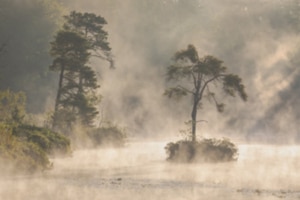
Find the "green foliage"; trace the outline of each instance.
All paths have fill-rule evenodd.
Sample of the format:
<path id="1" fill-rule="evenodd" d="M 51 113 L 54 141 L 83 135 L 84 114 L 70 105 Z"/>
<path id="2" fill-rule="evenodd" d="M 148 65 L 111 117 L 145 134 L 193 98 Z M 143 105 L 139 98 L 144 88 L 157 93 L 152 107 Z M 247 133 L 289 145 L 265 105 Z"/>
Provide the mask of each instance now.
<path id="1" fill-rule="evenodd" d="M 13 135 L 13 128 L 9 125 L 4 124 L 0 122 L 0 133 L 1 137 L 0 144 L 0 160 L 2 161 L 0 167 L 4 172 L 33 172 L 48 169 L 52 166 L 47 156 L 46 152 L 41 149 L 36 143 L 25 141 Z"/>
<path id="2" fill-rule="evenodd" d="M 181 140 L 174 143 L 172 142 L 167 144 L 165 148 L 167 155 L 168 155 L 167 160 L 174 162 L 221 162 L 236 161 L 238 154 L 238 149 L 233 143 L 226 139 L 204 139 L 199 141 L 193 141 Z"/>
<path id="3" fill-rule="evenodd" d="M 225 93 L 229 94 L 229 95 L 234 97 L 236 92 L 237 91 L 240 97 L 245 101 L 247 100 L 247 94 L 245 92 L 245 88 L 242 82 L 241 78 L 236 75 L 228 74 L 230 75 L 225 76 L 223 80 L 223 89 L 225 92 Z"/>
<path id="4" fill-rule="evenodd" d="M 62 155 L 67 155 L 71 153 L 70 145 L 70 141 L 64 136 L 58 133 L 51 131 L 50 129 L 37 127 L 36 126 L 26 125 L 19 125 L 13 129 L 13 135 L 19 137 L 17 138 L 22 138 L 23 141 L 25 141 L 36 144 L 40 148 L 48 154 L 51 155 L 59 154 Z"/>
<path id="5" fill-rule="evenodd" d="M 89 57 L 89 53 L 87 51 L 88 44 L 86 40 L 78 34 L 77 33 L 63 30 L 57 33 L 53 42 L 51 42 L 51 52 L 50 50 L 51 56 L 55 58 L 54 59 L 53 63 L 50 67 L 50 70 L 57 71 L 61 71 L 61 67 L 62 68 L 65 66 L 69 70 L 73 69 L 75 72 L 75 70 L 79 70 L 87 61 Z"/>
<path id="6" fill-rule="evenodd" d="M 109 146 L 118 147 L 122 147 L 125 145 L 126 141 L 126 134 L 125 130 L 115 125 L 108 123 L 107 125 L 94 129 L 91 130 L 88 134 L 88 135 L 92 141 L 93 146 L 96 147 L 104 147 Z"/>
<path id="7" fill-rule="evenodd" d="M 198 54 L 195 47 L 193 45 L 189 44 L 186 50 L 182 50 L 175 53 L 174 59 L 177 60 L 183 60 L 187 59 L 193 63 L 194 63 L 198 62 L 199 58 Z"/>
<path id="8" fill-rule="evenodd" d="M 34 172 L 49 169 L 51 169 L 52 165 L 49 160 L 48 155 L 69 155 L 71 152 L 70 145 L 70 141 L 63 136 L 48 129 L 25 125 L 13 126 L 8 124 L 0 123 L 0 134 L 1 138 L 0 143 L 0 160 L 3 161 L 0 167 L 2 169 L 9 172 Z"/>
<path id="9" fill-rule="evenodd" d="M 89 50 L 92 55 L 107 61 L 110 62 L 110 67 L 114 68 L 114 64 L 111 53 L 111 49 L 107 40 L 108 33 L 102 27 L 107 24 L 106 20 L 102 16 L 91 13 L 83 13 L 72 11 L 69 15 L 64 17 L 65 19 L 64 29 L 66 30 L 75 32 L 83 36 L 88 42 L 89 46 Z"/>
<path id="10" fill-rule="evenodd" d="M 12 172 L 16 171 L 31 172 L 43 170 L 51 168 L 51 164 L 47 155 L 67 155 L 71 153 L 69 140 L 63 136 L 48 129 L 29 125 L 25 125 L 22 119 L 25 115 L 25 95 L 22 93 L 14 93 L 8 90 L 0 92 L 0 158 L 1 162 L 0 169 Z"/>
<path id="11" fill-rule="evenodd" d="M 12 92 L 9 90 L 5 90 L 7 91 L 1 91 L 0 94 L 0 122 L 13 123 L 20 123 L 23 119 L 25 115 L 25 103 L 26 99 L 25 94 L 21 92 L 17 93 Z"/>
<path id="12" fill-rule="evenodd" d="M 69 16 L 65 16 L 66 23 L 64 24 L 64 28 L 65 30 L 69 30 L 80 33 L 81 34 L 88 39 L 90 46 L 90 48 L 94 50 L 109 51 L 111 50 L 107 41 L 107 37 L 108 33 L 107 32 L 103 30 L 103 26 L 107 24 L 106 20 L 101 16 L 98 16 L 93 13 L 82 13 L 74 11 L 72 11 Z"/>

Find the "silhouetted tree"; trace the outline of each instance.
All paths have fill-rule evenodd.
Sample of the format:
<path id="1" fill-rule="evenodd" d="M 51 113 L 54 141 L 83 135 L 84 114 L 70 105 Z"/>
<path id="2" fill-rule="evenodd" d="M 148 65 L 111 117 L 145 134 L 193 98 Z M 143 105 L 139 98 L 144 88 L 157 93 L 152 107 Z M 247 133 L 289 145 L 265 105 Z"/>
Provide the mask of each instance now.
<path id="1" fill-rule="evenodd" d="M 95 71 L 89 66 L 87 64 L 91 56 L 95 55 L 103 59 L 110 61 L 112 66 L 113 63 L 111 57 L 110 50 L 111 50 L 107 41 L 107 33 L 102 28 L 107 22 L 101 17 L 91 13 L 84 13 L 84 14 L 73 11 L 68 16 L 64 16 L 66 21 L 64 25 L 63 30 L 59 31 L 52 43 L 51 54 L 54 58 L 53 64 L 50 66 L 50 70 L 59 71 L 60 75 L 57 94 L 55 104 L 55 109 L 53 119 L 53 127 L 64 127 L 70 129 L 79 118 L 81 124 L 85 126 L 92 126 L 94 118 L 97 116 L 98 112 L 96 108 L 96 104 L 99 103 L 99 97 L 96 96 L 95 90 L 99 87 Z"/>
<path id="2" fill-rule="evenodd" d="M 188 45 L 187 49 L 175 53 L 173 64 L 167 68 L 167 80 L 172 81 L 177 86 L 166 89 L 164 94 L 171 98 L 174 97 L 180 97 L 188 95 L 191 95 L 193 100 L 191 116 L 192 134 L 192 141 L 196 141 L 196 134 L 197 112 L 205 93 L 210 100 L 215 103 L 218 111 L 221 112 L 224 110 L 224 104 L 218 102 L 216 97 L 209 86 L 212 84 L 217 85 L 222 85 L 223 91 L 227 94 L 233 97 L 238 93 L 242 100 L 247 101 L 247 95 L 245 91 L 244 86 L 240 77 L 236 75 L 227 73 L 227 68 L 224 66 L 222 61 L 212 56 L 206 56 L 202 58 L 199 58 L 196 48 L 192 45 Z"/>
<path id="3" fill-rule="evenodd" d="M 114 65 L 111 53 L 111 49 L 107 40 L 108 33 L 102 27 L 107 24 L 106 20 L 101 16 L 96 15 L 93 13 L 83 13 L 72 11 L 69 15 L 64 17 L 66 21 L 64 25 L 64 29 L 67 30 L 73 31 L 78 33 L 87 39 L 89 46 L 89 51 L 92 52 L 91 55 L 109 61 L 112 68 Z"/>
<path id="4" fill-rule="evenodd" d="M 96 76 L 94 72 L 90 67 L 86 66 L 90 55 L 87 50 L 88 46 L 87 40 L 77 33 L 68 31 L 61 31 L 56 35 L 55 39 L 51 44 L 51 54 L 54 58 L 53 64 L 50 66 L 50 70 L 57 71 L 60 73 L 54 113 L 53 122 L 53 127 L 58 126 L 58 123 L 66 123 L 68 128 L 71 128 L 73 123 L 75 123 L 77 118 L 79 117 L 84 125 L 91 125 L 93 119 L 97 113 L 96 109 L 93 104 L 93 99 L 91 97 L 97 87 L 98 88 Z"/>

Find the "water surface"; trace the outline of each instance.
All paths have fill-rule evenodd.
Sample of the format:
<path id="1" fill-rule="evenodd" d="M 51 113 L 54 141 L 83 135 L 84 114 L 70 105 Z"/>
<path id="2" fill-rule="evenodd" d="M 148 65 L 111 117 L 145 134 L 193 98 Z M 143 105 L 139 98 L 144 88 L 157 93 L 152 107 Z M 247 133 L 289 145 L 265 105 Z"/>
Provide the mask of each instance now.
<path id="1" fill-rule="evenodd" d="M 194 199 L 231 199 L 235 200 L 252 199 L 300 199 L 300 147 L 296 146 L 246 145 L 239 145 L 239 158 L 237 162 L 213 164 L 173 164 L 165 161 L 166 156 L 164 150 L 165 142 L 134 142 L 122 149 L 104 149 L 82 150 L 75 151 L 72 157 L 68 158 L 53 159 L 54 169 L 45 173 L 32 176 L 5 176 L 0 179 L 0 199 L 15 200 L 63 200 L 67 199 L 80 200 L 110 199 L 114 200 L 149 199 L 179 200 Z"/>

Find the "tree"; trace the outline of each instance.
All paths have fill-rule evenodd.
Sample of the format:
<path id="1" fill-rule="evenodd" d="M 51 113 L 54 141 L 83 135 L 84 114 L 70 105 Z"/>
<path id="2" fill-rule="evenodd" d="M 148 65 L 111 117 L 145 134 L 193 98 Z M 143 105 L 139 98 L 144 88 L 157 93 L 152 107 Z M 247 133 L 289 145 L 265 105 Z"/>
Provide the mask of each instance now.
<path id="1" fill-rule="evenodd" d="M 64 114 L 69 113 L 70 116 L 65 119 L 74 119 L 70 121 L 69 126 L 70 127 L 72 122 L 74 122 L 76 118 L 75 115 L 79 113 L 84 113 L 80 110 L 86 109 L 87 105 L 87 99 L 86 94 L 92 90 L 97 88 L 95 74 L 86 64 L 88 61 L 90 55 L 87 51 L 88 44 L 85 38 L 74 32 L 66 31 L 61 31 L 57 33 L 54 41 L 51 44 L 51 54 L 54 58 L 53 64 L 50 66 L 50 70 L 59 72 L 59 80 L 54 112 L 53 127 L 56 127 L 61 118 L 63 112 Z M 85 115 L 80 117 L 84 119 Z M 73 116 L 70 114 L 73 113 Z"/>
<path id="2" fill-rule="evenodd" d="M 111 50 L 107 41 L 107 34 L 102 28 L 106 21 L 102 17 L 89 13 L 84 14 L 73 11 L 69 16 L 65 16 L 66 21 L 62 30 L 58 32 L 54 40 L 51 44 L 51 54 L 54 58 L 53 63 L 49 68 L 54 71 L 59 71 L 60 74 L 53 118 L 53 127 L 66 126 L 69 130 L 79 118 L 81 125 L 88 126 L 92 126 L 94 118 L 97 116 L 98 112 L 96 106 L 100 98 L 96 96 L 96 89 L 99 87 L 95 71 L 89 66 L 87 64 L 91 56 L 97 55 L 100 58 L 108 60 L 112 62 L 110 55 L 110 50 Z"/>
<path id="3" fill-rule="evenodd" d="M 190 95 L 192 96 L 192 110 L 191 115 L 192 137 L 192 141 L 196 141 L 197 112 L 201 105 L 204 96 L 208 97 L 208 99 L 215 103 L 217 110 L 221 113 L 224 109 L 224 104 L 218 102 L 215 94 L 209 86 L 213 84 L 217 86 L 221 84 L 224 92 L 230 96 L 235 97 L 237 92 L 243 101 L 247 101 L 247 95 L 241 78 L 236 75 L 227 73 L 227 68 L 224 66 L 222 61 L 212 56 L 206 56 L 202 58 L 199 58 L 196 48 L 192 45 L 188 45 L 187 49 L 175 53 L 174 59 L 174 63 L 167 68 L 167 79 L 177 86 L 166 89 L 164 94 L 170 98 L 175 97 L 180 97 Z"/>
<path id="4" fill-rule="evenodd" d="M 102 16 L 98 16 L 93 13 L 83 13 L 72 11 L 69 15 L 64 17 L 66 21 L 64 25 L 64 29 L 67 30 L 79 33 L 81 35 L 86 38 L 89 44 L 89 51 L 92 51 L 92 55 L 102 59 L 110 62 L 110 66 L 114 68 L 114 64 L 111 53 L 111 49 L 107 40 L 108 33 L 104 29 L 103 31 L 103 26 L 107 24 L 106 20 Z"/>

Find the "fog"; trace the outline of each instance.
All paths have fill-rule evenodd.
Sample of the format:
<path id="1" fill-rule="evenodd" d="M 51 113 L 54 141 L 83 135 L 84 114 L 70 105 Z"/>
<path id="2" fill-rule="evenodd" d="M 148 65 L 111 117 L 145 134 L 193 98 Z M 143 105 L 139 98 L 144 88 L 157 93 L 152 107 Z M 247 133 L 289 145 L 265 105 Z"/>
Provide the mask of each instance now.
<path id="1" fill-rule="evenodd" d="M 41 174 L 26 176 L 2 176 L 0 180 L 0 199 L 20 200 L 27 199 L 35 200 L 42 199 L 53 199 L 62 200 L 68 199 L 77 200 L 86 199 L 90 200 L 103 199 L 172 199 L 176 200 L 183 199 L 230 199 L 234 200 L 249 199 L 300 199 L 299 182 L 300 175 L 298 170 L 300 166 L 299 159 L 300 148 L 296 146 L 248 145 L 239 145 L 240 152 L 239 161 L 230 163 L 182 164 L 169 163 L 165 161 L 164 146 L 166 142 L 132 142 L 127 148 L 119 149 L 76 150 L 71 158 L 54 159 L 54 169 Z"/>
<path id="2" fill-rule="evenodd" d="M 152 1 L 128 0 L 124 1 L 110 0 L 59 0 L 63 8 L 59 7 L 56 1 L 42 3 L 38 0 L 12 1 L 6 0 L 0 3 L 3 7 L 0 10 L 2 30 L 0 34 L 1 39 L 0 43 L 6 45 L 5 53 L 1 57 L 1 89 L 9 88 L 15 91 L 25 91 L 28 101 L 27 109 L 33 114 L 52 111 L 56 92 L 58 75 L 48 70 L 52 59 L 47 51 L 50 47 L 49 42 L 53 39 L 55 32 L 63 22 L 61 16 L 72 10 L 95 13 L 104 17 L 108 24 L 103 27 L 108 33 L 108 38 L 114 57 L 116 70 L 109 70 L 109 63 L 95 59 L 90 63 L 99 75 L 101 87 L 98 92 L 104 97 L 99 107 L 103 117 L 128 128 L 129 132 L 136 137 L 168 137 L 178 135 L 178 129 L 184 128 L 184 121 L 189 120 L 191 109 L 189 100 L 178 102 L 171 101 L 162 95 L 168 84 L 165 80 L 166 69 L 176 51 L 186 48 L 188 44 L 193 44 L 199 52 L 199 56 L 212 55 L 224 61 L 229 71 L 242 77 L 249 99 L 245 104 L 237 99 L 227 98 L 221 93 L 217 93 L 226 105 L 225 113 L 216 113 L 214 106 L 207 103 L 199 112 L 199 118 L 209 122 L 198 125 L 199 132 L 204 136 L 232 137 L 240 140 L 285 143 L 298 142 L 299 138 L 297 123 L 299 119 L 298 100 L 299 73 L 298 69 L 299 59 L 299 0 L 293 0 L 255 0 L 250 2 L 245 0 L 216 0 L 212 2 L 207 0 L 170 0 Z M 13 15 L 12 9 L 19 15 Z M 14 55 L 20 55 L 17 60 Z"/>
<path id="3" fill-rule="evenodd" d="M 174 53 L 179 50 L 186 48 L 189 43 L 196 46 L 200 56 L 213 55 L 224 61 L 230 72 L 238 74 L 243 80 L 250 100 L 246 103 L 241 102 L 237 99 L 226 98 L 220 93 L 219 98 L 224 100 L 226 107 L 224 114 L 217 113 L 212 105 L 205 104 L 198 117 L 209 122 L 198 127 L 203 136 L 226 136 L 249 141 L 280 142 L 291 142 L 298 141 L 299 136 L 297 124 L 299 117 L 297 105 L 298 101 L 298 61 L 297 57 L 299 53 L 299 2 L 294 0 L 283 1 L 279 0 L 271 1 L 262 0 L 248 1 L 233 0 L 219 1 L 194 0 L 182 1 L 178 0 L 148 1 L 129 0 L 125 1 L 105 0 L 97 1 L 89 0 L 84 2 L 79 0 L 72 1 L 64 0 L 65 5 L 71 9 L 82 11 L 98 13 L 105 17 L 108 23 L 106 27 L 116 64 L 116 70 L 108 70 L 105 63 L 94 62 L 98 64 L 102 82 L 101 92 L 103 96 L 102 109 L 107 117 L 127 126 L 135 135 L 155 137 L 162 137 L 168 135 L 176 135 L 178 129 L 184 127 L 183 122 L 189 119 L 190 111 L 189 101 L 172 103 L 162 95 L 167 85 L 164 75 Z"/>
<path id="4" fill-rule="evenodd" d="M 21 199 L 70 199 L 74 200 L 85 199 L 212 199 L 300 199 L 299 166 L 300 147 L 297 145 L 300 139 L 298 123 L 300 116 L 299 104 L 300 92 L 299 54 L 300 4 L 298 0 L 170 0 L 61 0 L 62 4 L 70 11 L 92 12 L 103 16 L 108 23 L 105 28 L 115 61 L 115 69 L 110 69 L 107 62 L 95 59 L 90 63 L 98 73 L 101 86 L 99 92 L 103 97 L 99 108 L 101 115 L 98 121 L 109 120 L 121 127 L 125 127 L 128 133 L 129 141 L 125 148 L 115 149 L 108 148 L 100 149 L 75 150 L 72 157 L 51 159 L 54 165 L 52 170 L 33 175 L 0 176 L 0 199 L 16 200 Z M 190 119 L 191 105 L 188 99 L 178 102 L 167 99 L 163 94 L 168 85 L 165 79 L 166 68 L 171 62 L 175 52 L 186 48 L 188 44 L 193 44 L 197 49 L 200 56 L 211 55 L 223 60 L 229 71 L 239 75 L 243 80 L 249 99 L 245 102 L 228 97 L 220 92 L 217 97 L 226 103 L 225 113 L 218 113 L 213 105 L 205 102 L 197 118 L 208 122 L 197 125 L 198 135 L 206 137 L 227 137 L 239 146 L 239 159 L 235 162 L 226 163 L 174 164 L 167 162 L 164 146 L 169 142 L 182 137 L 178 131 L 185 128 L 184 122 Z M 52 109 L 53 96 L 49 96 L 45 110 Z M 56 88 L 51 89 L 45 93 L 52 94 Z"/>

